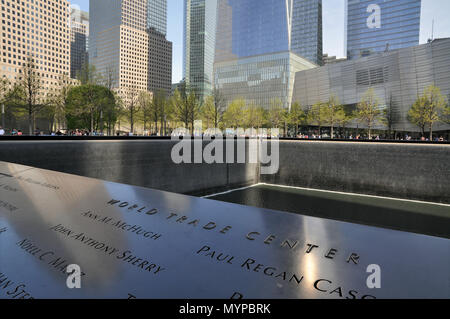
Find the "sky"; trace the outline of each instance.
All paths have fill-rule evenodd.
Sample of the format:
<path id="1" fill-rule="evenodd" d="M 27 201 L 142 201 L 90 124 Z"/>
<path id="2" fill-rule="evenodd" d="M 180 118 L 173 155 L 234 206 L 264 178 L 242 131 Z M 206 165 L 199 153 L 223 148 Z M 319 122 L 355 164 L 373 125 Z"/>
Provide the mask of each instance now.
<path id="1" fill-rule="evenodd" d="M 344 34 L 345 0 L 323 0 L 323 52 L 333 56 L 341 57 L 345 56 L 344 41 Z M 432 30 L 432 22 L 434 18 L 434 38 L 446 37 L 450 37 L 450 19 L 448 19 L 448 12 L 450 12 L 450 0 L 422 0 L 421 21 L 420 43 L 426 43 L 428 38 L 431 38 Z M 173 65 L 172 82 L 177 83 L 182 79 L 183 39 L 183 0 L 168 0 L 168 30 L 167 39 L 173 42 Z M 89 0 L 68 0 L 73 4 L 80 6 L 82 10 L 89 11 Z"/>

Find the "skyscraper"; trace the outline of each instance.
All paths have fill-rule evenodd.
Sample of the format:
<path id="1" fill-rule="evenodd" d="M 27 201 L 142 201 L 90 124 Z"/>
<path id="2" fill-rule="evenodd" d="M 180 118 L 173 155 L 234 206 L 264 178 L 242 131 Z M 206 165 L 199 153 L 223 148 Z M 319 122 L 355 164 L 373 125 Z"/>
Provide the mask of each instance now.
<path id="1" fill-rule="evenodd" d="M 65 0 L 24 0 L 20 1 L 2 0 L 0 4 L 0 10 L 2 14 L 0 38 L 0 77 L 6 78 L 13 82 L 21 80 L 23 67 L 29 59 L 33 60 L 42 87 L 41 94 L 43 98 L 60 86 L 60 81 L 69 76 L 70 68 L 70 44 L 68 19 L 69 15 L 69 2 Z"/>
<path id="2" fill-rule="evenodd" d="M 249 102 L 268 108 L 273 104 L 274 100 L 286 108 L 290 107 L 293 87 L 294 75 L 298 71 L 315 67 L 322 62 L 322 11 L 321 0 L 219 0 L 214 71 L 215 80 L 214 84 L 224 96 L 229 104 L 233 99 L 243 97 Z"/>
<path id="3" fill-rule="evenodd" d="M 88 57 L 87 48 L 89 32 L 89 15 L 87 12 L 83 11 L 76 7 L 72 6 L 70 8 L 70 60 L 71 64 L 70 73 L 71 78 L 75 78 L 82 68 L 83 64 L 87 63 Z"/>
<path id="4" fill-rule="evenodd" d="M 167 35 L 167 0 L 148 0 L 147 25 L 147 29 L 154 29 L 165 36 Z"/>
<path id="5" fill-rule="evenodd" d="M 322 56 L 322 0 L 219 0 L 216 52 L 216 63 L 231 58 L 240 58 L 257 55 L 286 51 L 290 51 L 317 64 L 321 64 Z"/>
<path id="6" fill-rule="evenodd" d="M 293 0 L 293 5 L 291 39 L 291 51 L 303 57 L 316 64 L 320 65 L 322 64 L 323 50 L 322 7 L 322 0 Z"/>
<path id="7" fill-rule="evenodd" d="M 201 99 L 212 91 L 213 83 L 213 69 L 215 49 L 215 44 L 217 8 L 217 0 L 184 0 L 184 48 L 183 75 L 184 79 L 189 86 L 194 89 Z"/>
<path id="8" fill-rule="evenodd" d="M 367 56 L 373 53 L 386 51 L 414 46 L 419 44 L 421 5 L 421 0 L 347 0 L 346 7 L 346 36 L 347 58 L 352 59 Z"/>
<path id="9" fill-rule="evenodd" d="M 126 102 L 135 97 L 138 91 L 147 90 L 148 82 L 148 54 L 149 50 L 147 28 L 147 0 L 90 0 L 90 41 L 89 60 L 106 82 L 107 86 L 116 89 Z"/>
<path id="10" fill-rule="evenodd" d="M 164 91 L 168 96 L 171 92 L 172 82 L 172 42 L 168 41 L 164 35 L 152 28 L 148 30 L 149 39 L 148 76 L 148 90 L 155 93 L 160 90 Z"/>

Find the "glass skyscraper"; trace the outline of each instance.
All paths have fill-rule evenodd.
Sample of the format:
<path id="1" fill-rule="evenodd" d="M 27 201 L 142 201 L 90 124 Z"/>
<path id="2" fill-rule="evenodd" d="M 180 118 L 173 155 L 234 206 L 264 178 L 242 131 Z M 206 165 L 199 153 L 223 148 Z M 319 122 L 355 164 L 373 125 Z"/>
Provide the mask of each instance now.
<path id="1" fill-rule="evenodd" d="M 316 67 L 322 61 L 322 0 L 218 0 L 218 15 L 216 41 L 216 51 L 214 68 L 215 86 L 221 92 L 228 103 L 237 98 L 243 98 L 249 103 L 255 104 L 269 109 L 275 100 L 280 102 L 286 108 L 290 108 L 293 89 L 294 74 L 298 71 Z"/>
<path id="2" fill-rule="evenodd" d="M 386 51 L 419 45 L 421 4 L 421 0 L 347 0 L 346 7 L 346 36 L 347 58 L 352 59 L 367 56 L 373 53 Z"/>
<path id="3" fill-rule="evenodd" d="M 317 64 L 321 64 L 322 58 L 322 0 L 219 0 L 216 54 L 216 62 L 222 61 L 234 58 L 239 58 L 285 51 L 291 51 Z"/>
<path id="4" fill-rule="evenodd" d="M 147 21 L 147 29 L 153 29 L 162 34 L 165 35 L 167 34 L 167 0 L 148 0 L 147 7 L 148 14 Z"/>
<path id="5" fill-rule="evenodd" d="M 217 7 L 217 0 L 184 0 L 184 50 L 183 73 L 184 79 L 190 88 L 194 89 L 201 99 L 212 92 L 213 84 L 213 66 L 214 62 L 215 46 Z"/>

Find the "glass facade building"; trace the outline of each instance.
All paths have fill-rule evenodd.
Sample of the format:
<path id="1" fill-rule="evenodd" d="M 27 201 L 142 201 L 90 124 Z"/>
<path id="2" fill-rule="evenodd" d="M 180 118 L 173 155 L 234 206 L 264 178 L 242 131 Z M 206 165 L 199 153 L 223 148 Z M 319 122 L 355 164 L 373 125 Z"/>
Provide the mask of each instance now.
<path id="1" fill-rule="evenodd" d="M 286 51 L 291 51 L 317 64 L 321 64 L 322 54 L 322 0 L 219 0 L 218 9 L 218 19 L 216 53 L 216 62 L 233 59 L 279 52 Z"/>
<path id="2" fill-rule="evenodd" d="M 322 0 L 306 0 L 296 1 L 294 0 L 293 7 L 291 39 L 291 51 L 319 65 L 322 65 L 323 50 L 322 21 Z"/>
<path id="3" fill-rule="evenodd" d="M 346 36 L 347 58 L 352 59 L 367 56 L 373 53 L 386 51 L 414 46 L 419 44 L 421 5 L 421 0 L 347 0 L 346 7 Z"/>
<path id="4" fill-rule="evenodd" d="M 290 108 L 294 77 L 295 72 L 316 67 L 322 60 L 322 0 L 219 0 L 214 71 L 214 83 L 229 104 L 235 98 L 244 98 L 246 102 L 269 108 L 274 100 L 279 100 L 285 108 Z"/>
<path id="5" fill-rule="evenodd" d="M 268 109 L 274 101 L 279 101 L 284 108 L 289 108 L 292 97 L 294 79 L 296 72 L 316 67 L 316 65 L 305 59 L 289 51 L 253 56 L 245 58 L 224 61 L 215 63 L 215 85 L 228 103 L 237 98 L 241 98 L 245 99 L 247 103 L 261 106 Z"/>
<path id="6" fill-rule="evenodd" d="M 184 52 L 183 69 L 183 75 L 184 79 L 189 86 L 194 89 L 201 99 L 212 92 L 213 84 L 213 70 L 215 49 L 216 37 L 217 0 L 184 0 L 184 39 L 183 48 Z"/>
<path id="7" fill-rule="evenodd" d="M 162 34 L 166 36 L 167 34 L 167 0 L 148 0 L 147 8 L 148 12 L 147 23 L 147 29 L 153 29 Z"/>
<path id="8" fill-rule="evenodd" d="M 305 107 L 311 106 L 319 102 L 327 102 L 331 96 L 336 96 L 348 111 L 353 110 L 370 87 L 372 88 L 381 108 L 390 107 L 390 113 L 391 129 L 400 132 L 420 132 L 420 128 L 408 121 L 408 113 L 418 96 L 422 95 L 425 89 L 432 84 L 439 87 L 443 96 L 450 98 L 450 38 L 437 39 L 429 43 L 372 55 L 358 59 L 329 64 L 315 69 L 303 71 L 296 74 L 292 102 L 296 102 Z M 434 131 L 445 131 L 450 129 L 450 124 L 435 123 Z M 368 128 L 362 122 L 352 121 L 345 126 L 353 128 Z M 377 121 L 373 128 L 387 130 L 385 121 Z"/>

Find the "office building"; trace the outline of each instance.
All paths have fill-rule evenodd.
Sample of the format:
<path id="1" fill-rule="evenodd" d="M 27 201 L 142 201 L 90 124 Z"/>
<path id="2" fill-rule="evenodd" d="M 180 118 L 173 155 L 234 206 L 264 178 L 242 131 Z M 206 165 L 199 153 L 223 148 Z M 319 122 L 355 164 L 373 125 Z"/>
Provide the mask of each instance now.
<path id="1" fill-rule="evenodd" d="M 153 29 L 165 36 L 167 35 L 167 0 L 148 0 L 147 19 L 147 29 Z"/>
<path id="2" fill-rule="evenodd" d="M 294 76 L 297 71 L 313 68 L 322 63 L 322 23 L 321 18 L 322 12 L 321 1 L 313 0 L 295 0 L 291 1 L 273 0 L 219 0 L 214 71 L 215 86 L 224 96 L 229 104 L 233 99 L 244 97 L 248 103 L 254 103 L 269 109 L 272 100 L 277 99 L 281 100 L 284 107 L 290 108 Z"/>
<path id="3" fill-rule="evenodd" d="M 88 63 L 88 54 L 87 50 L 89 33 L 89 15 L 87 12 L 83 11 L 76 7 L 72 6 L 70 8 L 70 74 L 71 78 L 76 78 L 82 68 L 84 64 Z"/>
<path id="4" fill-rule="evenodd" d="M 298 102 L 305 107 L 311 106 L 318 102 L 327 102 L 331 96 L 336 96 L 348 111 L 354 110 L 364 94 L 369 88 L 373 88 L 376 96 L 380 103 L 380 108 L 390 107 L 392 112 L 393 130 L 405 132 L 419 132 L 420 129 L 408 121 L 408 112 L 415 101 L 423 92 L 426 87 L 434 85 L 440 88 L 442 94 L 449 99 L 450 95 L 450 38 L 445 39 L 438 39 L 426 44 L 379 53 L 375 53 L 367 57 L 327 65 L 314 69 L 302 71 L 296 74 L 292 102 Z M 449 130 L 450 126 L 439 123 L 434 126 L 435 131 Z M 365 128 L 361 123 L 354 122 L 347 125 L 356 128 Z M 386 129 L 384 123 L 378 122 L 375 128 Z"/>
<path id="5" fill-rule="evenodd" d="M 149 40 L 148 72 L 148 91 L 155 92 L 162 90 L 168 95 L 171 93 L 172 85 L 172 43 L 166 39 L 165 35 L 152 28 L 148 30 Z"/>
<path id="6" fill-rule="evenodd" d="M 239 58 L 285 51 L 290 51 L 317 64 L 321 65 L 322 55 L 322 0 L 294 0 L 290 1 L 280 0 L 219 0 L 218 7 L 218 16 L 216 41 L 216 62 Z"/>
<path id="7" fill-rule="evenodd" d="M 183 68 L 183 77 L 189 87 L 196 91 L 199 98 L 203 100 L 205 96 L 211 93 L 213 88 L 213 69 L 216 40 L 215 42 L 217 19 L 217 0 L 184 0 L 184 38 L 183 49 L 184 53 Z"/>
<path id="8" fill-rule="evenodd" d="M 165 39 L 167 24 L 167 0 L 90 0 L 90 13 L 91 17 L 90 32 L 89 56 L 90 62 L 108 83 L 112 83 L 111 87 L 120 94 L 125 103 L 135 102 L 140 91 L 163 89 L 169 91 L 171 87 L 171 68 L 172 44 Z"/>
<path id="9" fill-rule="evenodd" d="M 378 52 L 382 52 L 419 45 L 421 5 L 421 0 L 346 0 L 346 36 L 347 58 L 354 59 L 366 56 Z"/>
<path id="10" fill-rule="evenodd" d="M 109 84 L 113 88 L 119 93 L 126 103 L 135 99 L 139 91 L 146 91 L 148 86 L 148 55 L 149 49 L 147 29 L 147 0 L 90 0 L 90 40 L 89 61 Z"/>
<path id="11" fill-rule="evenodd" d="M 70 69 L 70 32 L 68 23 L 69 15 L 69 2 L 65 0 L 23 0 L 19 1 L 3 0 L 0 3 L 1 20 L 0 41 L 1 48 L 0 53 L 0 77 L 5 78 L 12 82 L 22 81 L 22 70 L 25 63 L 31 58 L 34 62 L 36 74 L 40 77 L 41 91 L 41 97 L 44 98 L 59 88 L 61 81 L 69 77 Z"/>
<path id="12" fill-rule="evenodd" d="M 335 56 L 329 56 L 328 54 L 324 54 L 322 60 L 322 65 L 324 65 L 329 64 L 342 62 L 348 60 L 345 58 L 338 58 Z"/>
<path id="13" fill-rule="evenodd" d="M 292 97 L 294 79 L 296 72 L 317 67 L 316 65 L 305 59 L 289 51 L 285 51 L 271 54 L 265 54 L 230 60 L 215 63 L 215 85 L 222 95 L 228 104 L 237 98 L 244 98 L 248 104 L 258 105 L 268 109 L 274 101 L 279 101 L 284 108 L 290 108 Z"/>

